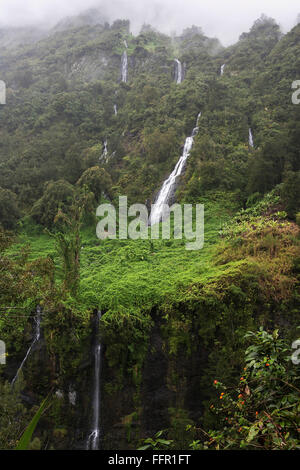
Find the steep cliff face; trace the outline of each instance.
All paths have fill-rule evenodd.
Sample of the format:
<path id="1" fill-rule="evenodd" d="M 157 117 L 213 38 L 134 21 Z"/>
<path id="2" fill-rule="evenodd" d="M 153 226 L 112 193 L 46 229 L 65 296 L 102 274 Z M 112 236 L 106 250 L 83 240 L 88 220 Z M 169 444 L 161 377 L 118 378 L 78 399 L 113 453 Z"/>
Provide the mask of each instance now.
<path id="1" fill-rule="evenodd" d="M 107 75 L 113 74 L 113 76 L 116 76 L 116 70 L 119 65 L 119 57 L 112 58 L 108 56 L 103 52 L 99 52 L 95 54 L 79 56 L 75 61 L 66 66 L 66 72 L 67 76 L 70 80 L 90 82 L 98 80 L 103 80 L 109 76 Z"/>

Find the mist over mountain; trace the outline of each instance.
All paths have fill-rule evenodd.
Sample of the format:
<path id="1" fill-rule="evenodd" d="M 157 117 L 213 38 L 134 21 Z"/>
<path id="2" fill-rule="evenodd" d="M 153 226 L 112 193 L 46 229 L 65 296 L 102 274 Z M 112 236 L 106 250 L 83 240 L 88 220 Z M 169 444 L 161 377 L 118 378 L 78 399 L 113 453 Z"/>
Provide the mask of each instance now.
<path id="1" fill-rule="evenodd" d="M 215 0 L 208 2 L 200 2 L 196 0 L 95 0 L 66 0 L 62 2 L 58 0 L 45 0 L 41 1 L 29 0 L 25 2 L 21 0 L 2 0 L 0 7 L 0 24 L 7 26 L 43 25 L 43 27 L 50 28 L 61 21 L 79 25 L 87 21 L 91 23 L 102 20 L 111 22 L 119 18 L 130 20 L 133 33 L 137 34 L 144 23 L 148 23 L 168 35 L 174 30 L 178 34 L 185 28 L 194 24 L 201 26 L 207 35 L 217 37 L 226 45 L 235 42 L 241 33 L 248 30 L 255 19 L 263 13 L 275 18 L 280 24 L 283 30 L 286 31 L 295 25 L 299 7 L 298 2 L 294 0 L 289 0 L 283 4 L 278 0 L 271 2 L 267 0 L 260 1 L 256 0 L 248 3 L 246 9 L 244 4 L 236 0 L 230 0 L 226 2 Z M 95 9 L 99 11 L 95 15 Z M 74 18 L 79 14 L 80 18 Z"/>

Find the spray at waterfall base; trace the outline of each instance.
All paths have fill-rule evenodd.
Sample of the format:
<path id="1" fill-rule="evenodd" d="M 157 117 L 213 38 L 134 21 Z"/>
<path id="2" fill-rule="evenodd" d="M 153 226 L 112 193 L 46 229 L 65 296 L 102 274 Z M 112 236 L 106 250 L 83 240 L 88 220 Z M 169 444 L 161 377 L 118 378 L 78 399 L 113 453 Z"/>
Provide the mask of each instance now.
<path id="1" fill-rule="evenodd" d="M 146 205 L 140 204 L 133 204 L 128 208 L 126 196 L 120 196 L 118 211 L 113 204 L 101 204 L 97 209 L 96 216 L 101 218 L 97 225 L 96 234 L 99 239 L 118 239 L 123 240 L 127 239 L 136 240 L 169 240 L 173 238 L 176 240 L 186 240 L 186 250 L 199 250 L 203 248 L 204 244 L 204 204 L 186 204 L 182 205 L 178 204 L 174 204 L 170 207 L 166 204 L 153 204 L 149 215 Z"/>

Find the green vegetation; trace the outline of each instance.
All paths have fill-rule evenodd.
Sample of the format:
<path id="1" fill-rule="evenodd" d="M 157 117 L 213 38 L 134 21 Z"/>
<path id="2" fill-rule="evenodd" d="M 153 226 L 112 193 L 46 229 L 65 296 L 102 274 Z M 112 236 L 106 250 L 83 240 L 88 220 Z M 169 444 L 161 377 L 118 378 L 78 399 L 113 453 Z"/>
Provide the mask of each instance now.
<path id="1" fill-rule="evenodd" d="M 0 407 L 0 448 L 15 448 L 21 435 L 36 410 L 30 401 L 27 411 L 20 401 L 21 390 L 39 404 L 51 388 L 58 392 L 48 413 L 38 425 L 32 448 L 74 448 L 84 439 L 90 418 L 91 346 L 95 332 L 91 321 L 96 310 L 101 310 L 100 333 L 104 349 L 102 413 L 105 430 L 104 448 L 109 448 L 116 428 L 119 448 L 187 449 L 226 448 L 294 449 L 299 447 L 296 394 L 300 391 L 297 368 L 286 361 L 292 341 L 298 339 L 300 255 L 299 248 L 300 175 L 299 156 L 300 144 L 299 107 L 291 104 L 291 82 L 298 78 L 300 25 L 283 36 L 274 20 L 262 16 L 234 46 L 224 49 L 217 39 L 209 39 L 195 25 L 172 39 L 145 25 L 138 36 L 131 35 L 127 21 L 57 30 L 36 44 L 1 51 L 1 77 L 8 85 L 7 105 L 0 109 L 0 338 L 6 342 L 9 367 L 1 369 L 0 384 L 9 414 Z M 99 240 L 96 236 L 96 207 L 104 201 L 117 205 L 119 195 L 127 195 L 129 203 L 152 203 L 163 181 L 176 165 L 186 136 L 190 135 L 200 110 L 202 115 L 186 170 L 179 182 L 175 199 L 181 203 L 200 203 L 205 205 L 205 247 L 200 251 L 186 251 L 186 240 Z M 8 381 L 33 337 L 33 315 L 38 304 L 42 307 L 42 340 L 24 366 L 24 380 L 10 396 Z M 125 39 L 128 45 L 129 83 L 120 83 L 120 65 Z M 184 63 L 185 79 L 179 86 L 174 83 L 174 57 Z M 214 380 L 222 398 L 222 407 L 216 406 Z M 79 405 L 65 398 L 75 389 Z M 254 148 L 248 145 L 249 127 L 253 130 Z M 247 353 L 243 384 L 239 382 Z M 223 76 L 218 72 L 223 63 L 227 63 Z"/>
<path id="2" fill-rule="evenodd" d="M 32 420 L 22 435 L 17 447 L 16 450 L 29 450 L 30 443 L 35 441 L 32 440 L 32 436 L 39 421 L 43 413 L 48 405 L 49 405 L 50 397 L 48 396 L 41 404 L 39 408 L 34 416 Z"/>
<path id="3" fill-rule="evenodd" d="M 273 334 L 269 334 L 261 328 L 258 332 L 248 332 L 246 338 L 251 344 L 245 352 L 245 365 L 238 384 L 235 388 L 231 386 L 227 387 L 216 379 L 214 383 L 219 395 L 219 404 L 210 404 L 210 411 L 218 417 L 218 421 L 222 426 L 219 430 L 206 433 L 201 430 L 197 430 L 205 441 L 202 445 L 200 440 L 194 441 L 190 448 L 197 449 L 201 448 L 230 449 L 286 450 L 299 449 L 299 377 L 296 365 L 291 363 L 290 345 L 280 338 L 278 330 L 274 330 Z"/>

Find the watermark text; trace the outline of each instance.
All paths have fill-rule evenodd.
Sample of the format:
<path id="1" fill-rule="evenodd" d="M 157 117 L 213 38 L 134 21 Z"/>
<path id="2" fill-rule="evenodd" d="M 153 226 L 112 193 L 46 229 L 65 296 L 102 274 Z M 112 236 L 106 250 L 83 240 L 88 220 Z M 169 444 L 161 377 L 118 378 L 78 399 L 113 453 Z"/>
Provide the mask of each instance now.
<path id="1" fill-rule="evenodd" d="M 292 84 L 292 89 L 296 90 L 292 95 L 292 103 L 296 105 L 300 104 L 300 80 L 295 80 Z"/>
<path id="2" fill-rule="evenodd" d="M 4 342 L 5 341 L 0 340 L 0 365 L 5 365 L 6 363 L 6 346 Z"/>
<path id="3" fill-rule="evenodd" d="M 113 204 L 101 204 L 97 209 L 96 216 L 101 218 L 97 225 L 96 234 L 99 239 L 109 239 L 154 240 L 162 239 L 169 240 L 173 237 L 174 239 L 187 241 L 186 246 L 186 250 L 199 250 L 203 248 L 204 244 L 204 204 L 198 204 L 194 205 L 190 204 L 174 204 L 170 207 L 166 204 L 158 206 L 153 204 L 149 215 L 146 205 L 140 204 L 133 204 L 128 209 L 126 196 L 120 196 L 118 212 Z"/>
<path id="4" fill-rule="evenodd" d="M 300 339 L 299 339 L 295 341 L 294 341 L 292 345 L 292 349 L 295 350 L 291 357 L 292 363 L 295 365 L 299 365 L 300 363 Z"/>
<path id="5" fill-rule="evenodd" d="M 6 85 L 4 81 L 0 80 L 0 105 L 5 105 L 6 103 Z"/>

